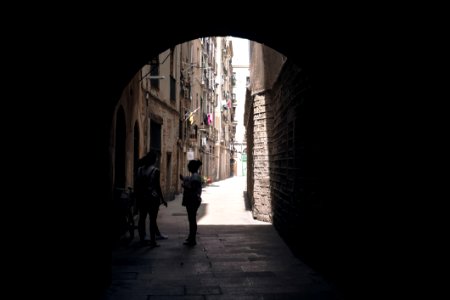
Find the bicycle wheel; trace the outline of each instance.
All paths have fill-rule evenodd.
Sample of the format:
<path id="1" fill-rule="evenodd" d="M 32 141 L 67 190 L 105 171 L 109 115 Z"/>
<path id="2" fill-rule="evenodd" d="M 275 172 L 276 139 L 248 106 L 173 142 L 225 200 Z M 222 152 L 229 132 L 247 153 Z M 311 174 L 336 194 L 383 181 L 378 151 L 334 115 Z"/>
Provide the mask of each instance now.
<path id="1" fill-rule="evenodd" d="M 131 213 L 131 208 L 128 214 L 128 221 L 127 219 L 128 231 L 130 240 L 132 240 L 134 239 L 135 231 L 135 224 L 132 212 Z"/>

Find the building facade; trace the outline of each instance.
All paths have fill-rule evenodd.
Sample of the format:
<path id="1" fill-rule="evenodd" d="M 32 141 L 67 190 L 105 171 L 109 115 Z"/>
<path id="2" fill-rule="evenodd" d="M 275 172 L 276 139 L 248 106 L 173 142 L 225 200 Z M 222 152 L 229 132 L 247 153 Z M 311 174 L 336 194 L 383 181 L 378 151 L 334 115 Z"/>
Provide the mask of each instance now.
<path id="1" fill-rule="evenodd" d="M 215 152 L 218 159 L 215 180 L 222 180 L 234 175 L 232 174 L 233 154 L 233 142 L 235 130 L 235 124 L 233 124 L 234 116 L 234 111 L 232 105 L 232 100 L 233 70 L 232 65 L 233 49 L 231 39 L 224 37 L 217 37 L 217 44 L 219 45 L 216 56 L 216 64 L 218 67 L 216 79 L 217 89 L 217 104 L 215 107 L 215 128 L 217 129 L 218 137 L 215 144 Z"/>
<path id="2" fill-rule="evenodd" d="M 247 148 L 245 136 L 245 127 L 243 121 L 246 93 L 249 82 L 249 41 L 241 38 L 232 38 L 234 52 L 233 59 L 233 78 L 232 109 L 233 107 L 235 117 L 233 121 L 235 128 L 235 133 L 233 143 L 234 157 L 233 155 L 234 163 L 234 170 L 233 174 L 236 176 L 247 176 Z"/>
<path id="3" fill-rule="evenodd" d="M 122 190 L 134 186 L 134 178 L 141 158 L 152 149 L 161 154 L 158 162 L 161 173 L 160 180 L 165 199 L 171 201 L 181 190 L 179 174 L 188 175 L 187 164 L 189 160 L 200 159 L 203 163 L 201 174 L 205 180 L 210 182 L 227 178 L 232 174 L 230 164 L 233 154 L 232 144 L 234 132 L 232 101 L 232 44 L 228 37 L 207 37 L 194 40 L 178 45 L 159 54 L 137 72 L 123 91 L 115 110 L 110 141 L 110 154 L 113 170 L 113 189 L 116 199 Z M 114 209 L 119 209 L 115 202 Z"/>

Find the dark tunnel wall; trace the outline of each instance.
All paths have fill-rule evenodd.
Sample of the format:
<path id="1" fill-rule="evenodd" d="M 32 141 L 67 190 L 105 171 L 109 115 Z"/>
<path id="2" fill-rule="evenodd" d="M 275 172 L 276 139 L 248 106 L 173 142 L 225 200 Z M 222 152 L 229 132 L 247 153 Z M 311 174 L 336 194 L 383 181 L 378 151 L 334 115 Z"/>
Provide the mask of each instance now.
<path id="1" fill-rule="evenodd" d="M 340 232 L 339 241 L 331 250 L 334 254 L 332 263 L 347 261 L 346 269 L 337 269 L 330 265 L 340 278 L 365 280 L 376 267 L 377 258 L 369 258 L 369 253 L 381 245 L 375 232 L 385 229 L 374 223 L 380 194 L 374 188 L 383 176 L 386 155 L 380 148 L 380 136 L 377 132 L 387 126 L 380 123 L 379 117 L 382 112 L 375 102 L 380 93 L 376 88 L 379 81 L 382 67 L 388 61 L 381 50 L 384 44 L 368 31 L 363 36 L 356 32 L 352 24 L 343 24 L 338 17 L 308 18 L 306 12 L 293 9 L 287 14 L 288 9 L 279 12 L 286 15 L 284 22 L 251 22 L 252 16 L 218 24 L 207 24 L 194 18 L 189 19 L 189 27 L 177 22 L 178 26 L 149 27 L 142 14 L 133 10 L 136 15 L 132 22 L 121 22 L 103 15 L 82 20 L 85 27 L 69 27 L 74 19 L 58 20 L 59 28 L 68 28 L 63 35 L 57 34 L 54 28 L 33 28 L 31 33 L 41 33 L 40 47 L 33 52 L 33 70 L 41 70 L 41 79 L 34 82 L 34 96 L 45 101 L 29 103 L 30 114 L 25 117 L 34 123 L 34 130 L 40 133 L 32 145 L 43 145 L 35 150 L 34 155 L 40 156 L 35 168 L 48 172 L 34 183 L 39 186 L 51 184 L 52 192 L 43 210 L 53 216 L 43 223 L 43 229 L 56 224 L 63 232 L 57 239 L 58 250 L 67 251 L 65 255 L 59 255 L 50 279 L 62 281 L 60 287 L 75 288 L 79 291 L 99 288 L 108 284 L 110 273 L 110 203 L 112 182 L 108 148 L 114 107 L 123 89 L 133 74 L 153 56 L 174 45 L 202 36 L 232 35 L 258 41 L 282 53 L 308 74 L 309 83 L 314 91 L 314 115 L 321 123 L 310 134 L 315 136 L 320 155 L 316 160 L 320 161 L 322 180 L 316 187 L 323 194 L 333 213 L 332 217 L 321 220 Z M 43 236 L 49 245 L 55 243 L 55 239 Z M 55 127 L 63 129 L 56 139 Z M 30 60 L 24 55 L 21 60 Z"/>

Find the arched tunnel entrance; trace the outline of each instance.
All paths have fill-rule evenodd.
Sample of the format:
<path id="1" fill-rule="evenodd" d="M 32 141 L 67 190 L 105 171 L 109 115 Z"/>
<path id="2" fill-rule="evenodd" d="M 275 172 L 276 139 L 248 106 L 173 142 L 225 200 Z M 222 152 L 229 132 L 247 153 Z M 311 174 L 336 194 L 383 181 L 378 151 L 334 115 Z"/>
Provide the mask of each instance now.
<path id="1" fill-rule="evenodd" d="M 77 79 L 78 86 L 73 95 L 74 99 L 84 99 L 86 106 L 84 118 L 80 120 L 79 112 L 65 115 L 65 121 L 79 124 L 70 140 L 80 142 L 72 153 L 78 162 L 72 165 L 73 177 L 53 179 L 72 206 L 60 223 L 71 235 L 70 241 L 71 249 L 76 255 L 67 264 L 76 272 L 84 274 L 81 289 L 108 285 L 110 273 L 111 238 L 109 232 L 111 225 L 111 204 L 113 180 L 113 171 L 109 160 L 112 152 L 110 130 L 114 123 L 114 111 L 125 87 L 136 72 L 154 56 L 173 46 L 200 36 L 237 36 L 265 44 L 285 55 L 302 70 L 295 79 L 295 83 L 302 85 L 305 79 L 301 74 L 308 74 L 308 83 L 311 87 L 305 105 L 309 107 L 307 117 L 312 121 L 303 126 L 295 127 L 287 126 L 284 134 L 288 137 L 303 133 L 304 140 L 280 138 L 280 148 L 285 143 L 285 149 L 304 149 L 293 154 L 304 158 L 305 169 L 316 173 L 317 181 L 298 184 L 300 177 L 291 173 L 280 184 L 296 188 L 306 185 L 312 192 L 297 190 L 299 196 L 302 192 L 308 200 L 302 204 L 309 213 L 300 218 L 307 226 L 304 236 L 310 243 L 309 254 L 317 257 L 316 262 L 346 283 L 355 280 L 375 263 L 366 256 L 367 241 L 371 235 L 369 222 L 371 213 L 365 208 L 376 201 L 371 191 L 365 189 L 367 182 L 379 175 L 367 170 L 373 168 L 377 159 L 369 160 L 364 135 L 371 135 L 370 131 L 361 132 L 372 116 L 371 112 L 354 113 L 354 106 L 364 110 L 363 98 L 367 95 L 363 79 L 354 72 L 360 69 L 361 59 L 365 62 L 364 57 L 351 51 L 354 42 L 348 36 L 336 35 L 336 29 L 323 30 L 319 28 L 297 32 L 286 25 L 262 24 L 257 28 L 237 23 L 228 27 L 209 28 L 185 26 L 175 33 L 166 29 L 157 30 L 148 42 L 133 35 L 141 31 L 135 27 L 127 40 L 112 30 L 101 40 L 92 40 L 92 52 L 72 65 L 85 75 Z M 279 221 L 292 232 L 297 230 L 296 220 L 283 219 L 280 213 Z M 67 195 L 67 183 L 87 188 Z M 279 168 L 291 164 L 279 157 Z M 283 191 L 280 187 L 275 197 L 293 197 L 290 195 L 281 195 Z M 284 29 L 291 34 L 291 40 L 280 34 Z M 291 242 L 294 248 L 303 246 L 294 238 Z M 86 189 L 89 196 L 89 205 L 79 199 L 86 199 Z M 291 42 L 293 38 L 302 42 L 297 44 Z M 107 58 L 98 53 L 111 53 Z M 156 120 L 159 125 L 166 120 Z M 365 67 L 374 64 L 367 61 Z M 293 196 L 294 203 L 300 199 Z M 170 159 L 175 160 L 176 155 L 172 155 Z M 278 207 L 281 211 L 289 208 Z M 288 91 L 280 89 L 281 94 Z"/>
<path id="2" fill-rule="evenodd" d="M 323 117 L 312 72 L 297 66 L 295 62 L 270 47 L 251 41 L 248 49 L 251 57 L 249 86 L 245 101 L 245 121 L 247 134 L 248 158 L 247 197 L 255 219 L 271 222 L 297 256 L 336 282 L 344 282 L 346 274 L 343 270 L 349 266 L 348 255 L 335 247 L 344 241 L 346 234 L 341 222 L 335 223 L 344 215 L 338 215 L 339 209 L 320 187 L 327 178 L 323 168 L 328 158 L 323 156 L 321 140 L 324 136 Z M 114 166 L 114 178 L 126 178 L 127 185 L 132 185 L 132 178 L 135 170 L 130 171 L 131 165 L 147 151 L 154 149 L 161 153 L 161 182 L 167 200 L 171 200 L 180 185 L 176 171 L 185 168 L 190 151 L 205 162 L 201 174 L 206 177 L 217 175 L 213 169 L 222 170 L 216 177 L 223 180 L 233 175 L 235 158 L 229 151 L 233 139 L 232 130 L 221 125 L 233 122 L 234 115 L 231 105 L 231 90 L 226 84 L 232 82 L 234 71 L 230 67 L 233 50 L 228 50 L 227 37 L 207 37 L 171 47 L 160 53 L 134 75 L 132 80 L 126 85 L 117 106 L 127 108 L 129 129 L 115 128 L 124 132 L 133 136 L 133 141 L 124 137 L 120 140 L 128 145 L 114 145 L 127 149 L 120 152 L 130 167 Z M 215 78 L 210 85 L 211 75 L 217 76 L 225 82 L 214 86 Z M 141 132 L 134 132 L 130 124 L 140 124 Z M 117 110 L 116 123 L 125 115 L 122 110 Z M 212 87 L 216 89 L 211 96 L 204 90 Z M 209 158 L 208 153 L 218 153 L 214 161 Z M 158 80 L 153 77 L 168 77 L 170 81 Z M 217 54 L 223 56 L 216 59 L 213 49 L 218 48 Z M 210 113 L 217 122 L 208 122 Z M 217 127 L 217 139 L 212 137 Z M 179 93 L 174 85 L 180 83 Z M 162 73 L 166 67 L 170 68 L 167 73 Z M 156 70 L 154 61 L 159 63 Z M 167 88 L 171 93 L 164 93 Z M 161 104 L 167 98 L 166 104 Z"/>

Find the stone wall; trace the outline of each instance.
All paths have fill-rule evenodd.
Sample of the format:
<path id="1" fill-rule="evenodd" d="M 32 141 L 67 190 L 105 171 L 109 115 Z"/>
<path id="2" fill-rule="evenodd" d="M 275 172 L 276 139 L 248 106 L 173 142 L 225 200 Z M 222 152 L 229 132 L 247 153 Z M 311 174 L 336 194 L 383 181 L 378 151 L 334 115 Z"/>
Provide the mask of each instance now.
<path id="1" fill-rule="evenodd" d="M 247 158 L 247 191 L 246 195 L 250 208 L 254 208 L 254 188 L 253 190 L 254 182 L 254 160 L 253 156 L 254 142 L 254 137 L 253 102 L 253 98 L 250 93 L 250 90 L 247 90 L 246 94 L 244 114 L 244 125 L 246 128 Z"/>
<path id="2" fill-rule="evenodd" d="M 270 152 L 269 154 L 270 142 L 268 128 L 272 127 L 273 122 L 272 111 L 272 106 L 270 106 L 271 94 L 264 92 L 254 96 L 253 103 L 253 160 L 254 182 L 254 189 L 253 194 L 254 200 L 253 213 L 254 217 L 262 221 L 266 221 L 271 222 L 272 217 L 271 192 L 271 186 L 269 170 Z"/>
<path id="3" fill-rule="evenodd" d="M 245 116 L 248 150 L 248 165 L 247 194 L 252 207 L 253 214 L 256 219 L 272 222 L 279 233 L 295 252 L 309 262 L 317 266 L 329 263 L 331 244 L 324 244 L 325 240 L 331 241 L 329 234 L 333 222 L 330 216 L 329 203 L 325 203 L 323 194 L 319 189 L 319 176 L 322 169 L 322 163 L 320 159 L 320 142 L 319 105 L 314 100 L 307 74 L 295 65 L 287 61 L 284 65 L 273 87 L 247 99 Z"/>
<path id="4" fill-rule="evenodd" d="M 305 228 L 305 221 L 304 217 L 312 199 L 316 193 L 317 183 L 317 170 L 313 153 L 314 145 L 310 137 L 314 129 L 311 123 L 312 113 L 309 109 L 309 87 L 307 79 L 300 68 L 287 62 L 284 66 L 276 83 L 273 88 L 273 103 L 272 107 L 274 118 L 273 126 L 270 127 L 271 144 L 270 153 L 272 159 L 270 166 L 271 190 L 273 205 L 273 219 L 275 227 L 285 236 L 293 235 L 292 239 Z"/>

